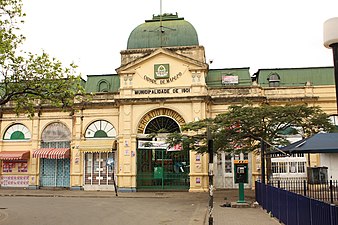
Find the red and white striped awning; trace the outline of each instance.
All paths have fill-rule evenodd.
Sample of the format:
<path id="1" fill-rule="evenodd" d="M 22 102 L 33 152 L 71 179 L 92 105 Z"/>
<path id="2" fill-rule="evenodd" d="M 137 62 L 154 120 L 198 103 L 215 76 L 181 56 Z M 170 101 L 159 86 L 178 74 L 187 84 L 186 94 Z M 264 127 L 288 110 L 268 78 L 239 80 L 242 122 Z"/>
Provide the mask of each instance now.
<path id="1" fill-rule="evenodd" d="M 70 149 L 68 148 L 56 148 L 52 150 L 49 154 L 49 158 L 54 159 L 61 159 L 70 158 Z"/>
<path id="2" fill-rule="evenodd" d="M 70 158 L 70 149 L 68 148 L 41 148 L 33 152 L 33 157 L 35 158 L 39 158 L 56 159 L 61 159 Z"/>
<path id="3" fill-rule="evenodd" d="M 25 160 L 29 159 L 30 155 L 30 151 L 3 151 L 1 152 L 0 153 L 0 160 L 14 161 L 17 160 Z"/>

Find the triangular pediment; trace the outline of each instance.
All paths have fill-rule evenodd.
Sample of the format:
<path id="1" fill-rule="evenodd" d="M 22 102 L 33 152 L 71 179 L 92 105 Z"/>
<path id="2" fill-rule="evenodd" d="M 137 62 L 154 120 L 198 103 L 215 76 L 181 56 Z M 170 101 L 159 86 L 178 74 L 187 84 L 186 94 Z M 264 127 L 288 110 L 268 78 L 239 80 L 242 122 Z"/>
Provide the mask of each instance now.
<path id="1" fill-rule="evenodd" d="M 120 77 L 120 90 L 123 90 L 123 95 L 134 96 L 138 97 L 148 95 L 148 93 L 155 93 L 151 96 L 169 96 L 167 94 L 186 95 L 192 92 L 192 86 L 202 88 L 195 91 L 198 93 L 202 93 L 201 89 L 205 90 L 205 75 L 208 69 L 208 64 L 205 63 L 204 51 L 197 48 L 173 49 L 160 48 L 158 49 L 138 50 L 124 53 L 124 57 L 126 63 L 117 69 L 118 74 Z M 136 58 L 135 61 L 131 59 Z"/>
<path id="2" fill-rule="evenodd" d="M 130 62 L 120 66 L 120 67 L 116 69 L 117 73 L 123 73 L 123 71 L 127 72 L 128 71 L 133 70 L 139 66 L 140 65 L 146 63 L 146 62 L 159 56 L 173 58 L 186 64 L 190 66 L 189 67 L 198 69 L 202 70 L 208 68 L 208 64 L 205 63 L 177 53 L 169 49 L 163 48 L 159 48 L 154 51 L 150 53 L 136 59 Z"/>

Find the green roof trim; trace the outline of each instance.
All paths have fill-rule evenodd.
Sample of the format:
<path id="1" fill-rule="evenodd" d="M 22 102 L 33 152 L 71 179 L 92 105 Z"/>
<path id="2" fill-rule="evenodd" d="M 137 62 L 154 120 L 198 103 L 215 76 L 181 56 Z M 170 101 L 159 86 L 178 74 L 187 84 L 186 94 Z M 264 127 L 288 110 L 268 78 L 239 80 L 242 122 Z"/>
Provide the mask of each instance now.
<path id="1" fill-rule="evenodd" d="M 206 78 L 206 83 L 209 88 L 217 88 L 233 86 L 250 86 L 252 85 L 252 81 L 249 70 L 249 66 L 244 68 L 234 68 L 214 69 L 210 69 Z M 233 76 L 234 78 L 231 77 Z"/>
<path id="2" fill-rule="evenodd" d="M 94 93 L 109 92 L 113 92 L 115 93 L 119 91 L 120 85 L 120 77 L 116 74 L 105 74 L 103 75 L 88 75 L 86 84 L 85 89 L 87 93 Z"/>
<path id="3" fill-rule="evenodd" d="M 164 47 L 191 46 L 199 45 L 197 32 L 193 26 L 187 21 L 183 18 L 179 18 L 177 14 L 163 14 L 161 19 L 160 16 L 153 16 L 153 20 L 147 20 L 142 24 L 136 27 L 130 34 L 127 45 L 127 49 L 155 48 Z"/>
<path id="4" fill-rule="evenodd" d="M 265 69 L 259 69 L 257 73 L 257 79 L 259 85 L 265 87 L 269 87 L 269 77 L 274 74 L 278 75 L 280 79 L 279 83 L 279 87 L 305 86 L 306 84 L 311 85 L 335 85 L 334 76 L 334 67 L 308 67 L 306 68 L 287 68 Z"/>

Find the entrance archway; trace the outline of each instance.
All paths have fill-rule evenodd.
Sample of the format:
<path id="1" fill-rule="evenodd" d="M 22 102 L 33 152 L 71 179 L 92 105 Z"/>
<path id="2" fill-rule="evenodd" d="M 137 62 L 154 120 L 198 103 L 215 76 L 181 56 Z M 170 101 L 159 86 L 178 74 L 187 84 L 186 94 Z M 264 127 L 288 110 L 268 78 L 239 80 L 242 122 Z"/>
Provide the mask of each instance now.
<path id="1" fill-rule="evenodd" d="M 165 108 L 161 108 L 153 110 L 152 110 L 142 117 L 139 123 L 137 133 L 141 134 L 145 134 L 146 132 L 145 133 L 146 128 L 150 122 L 156 118 L 161 117 L 166 117 L 172 119 L 179 127 L 185 124 L 185 120 L 184 119 L 180 114 L 173 110 Z"/>
<path id="2" fill-rule="evenodd" d="M 157 134 L 156 138 L 151 139 L 149 138 L 138 139 L 137 160 L 137 189 L 142 190 L 142 189 L 165 190 L 188 190 L 190 185 L 189 174 L 190 169 L 189 154 L 189 150 L 183 149 L 172 151 L 168 150 L 165 141 L 166 134 L 176 132 L 181 132 L 180 126 L 184 124 L 184 119 L 176 112 L 169 109 L 158 109 L 150 112 L 142 118 L 138 131 L 143 134 Z"/>
<path id="3" fill-rule="evenodd" d="M 40 159 L 40 187 L 63 187 L 70 188 L 70 155 L 68 154 L 64 156 L 62 155 L 56 155 L 59 157 L 55 157 L 51 154 L 36 154 Z M 55 153 L 60 152 L 70 152 L 70 147 L 71 133 L 67 126 L 59 122 L 49 124 L 42 132 L 41 139 L 41 152 L 50 152 L 54 151 Z"/>

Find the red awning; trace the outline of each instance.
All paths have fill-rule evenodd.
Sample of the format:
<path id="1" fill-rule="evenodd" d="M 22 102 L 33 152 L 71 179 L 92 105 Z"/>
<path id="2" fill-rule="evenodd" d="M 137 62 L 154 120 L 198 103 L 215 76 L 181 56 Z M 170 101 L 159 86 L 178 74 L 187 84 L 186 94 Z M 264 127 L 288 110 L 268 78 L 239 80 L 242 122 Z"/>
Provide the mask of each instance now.
<path id="1" fill-rule="evenodd" d="M 54 159 L 61 159 L 70 158 L 70 149 L 68 148 L 56 148 L 52 150 L 49 154 L 49 158 Z"/>
<path id="2" fill-rule="evenodd" d="M 53 148 L 41 148 L 33 152 L 33 157 L 36 158 L 48 158 L 49 152 L 53 150 Z"/>
<path id="3" fill-rule="evenodd" d="M 70 149 L 68 148 L 42 148 L 35 151 L 34 150 L 33 157 L 35 158 L 39 158 L 56 159 L 61 159 L 70 158 Z"/>
<path id="4" fill-rule="evenodd" d="M 0 160 L 6 160 L 10 161 L 17 160 L 25 160 L 29 159 L 30 155 L 30 151 L 4 151 L 0 152 Z"/>

